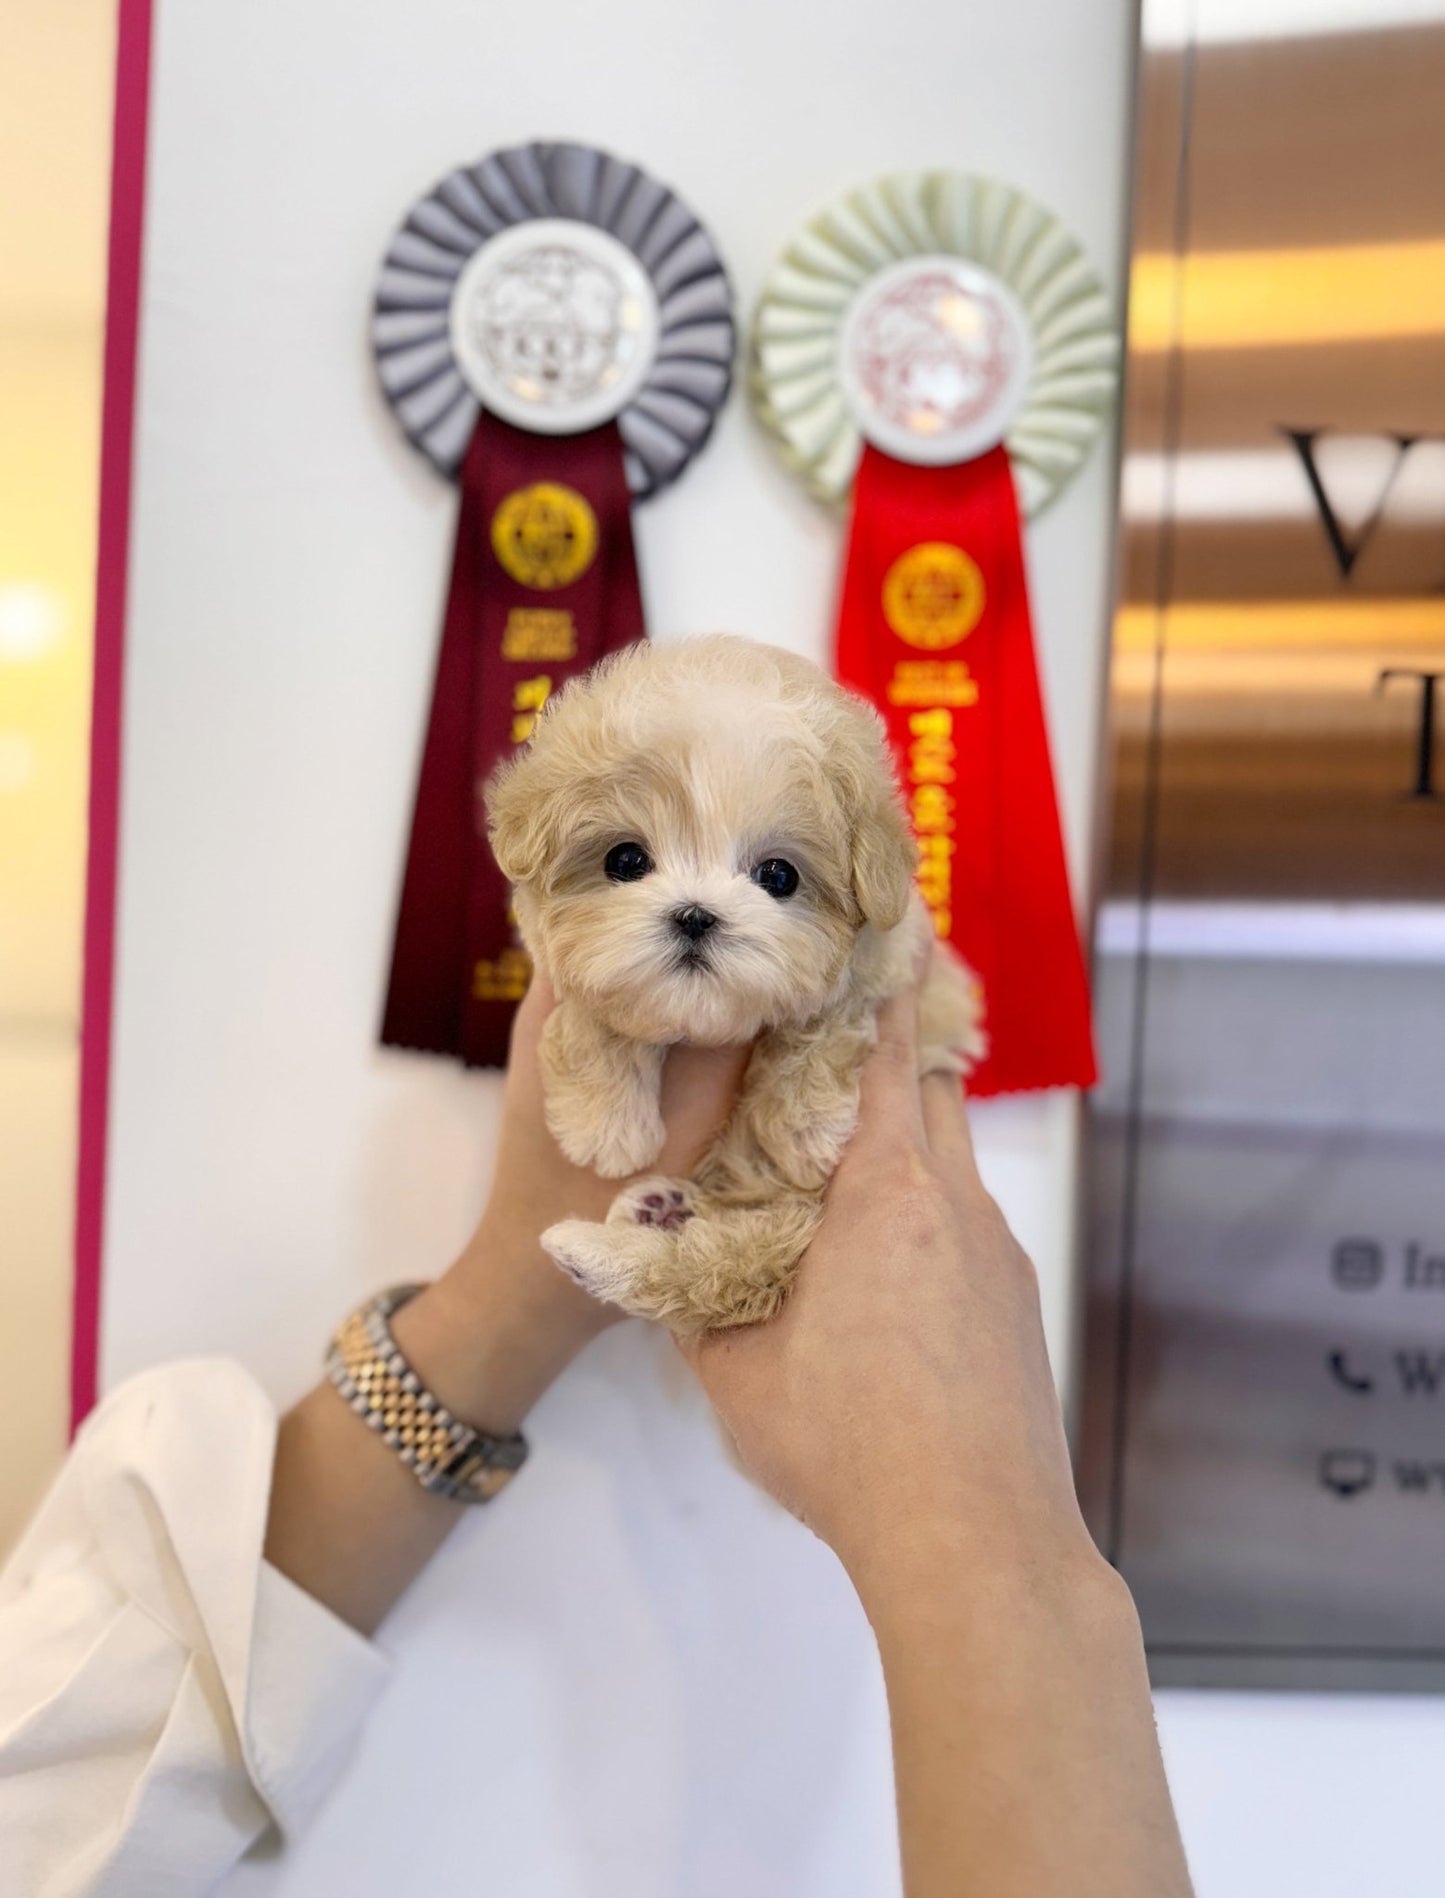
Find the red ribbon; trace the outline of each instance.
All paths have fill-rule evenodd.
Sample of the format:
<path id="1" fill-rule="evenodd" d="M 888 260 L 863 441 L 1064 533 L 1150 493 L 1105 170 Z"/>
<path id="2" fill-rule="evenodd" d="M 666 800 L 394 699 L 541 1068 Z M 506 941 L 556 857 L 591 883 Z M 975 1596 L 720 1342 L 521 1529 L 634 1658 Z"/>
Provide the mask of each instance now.
<path id="1" fill-rule="evenodd" d="M 1090 1086 L 1097 1078 L 1086 973 L 1069 888 L 1033 642 L 1017 509 L 1007 451 L 1000 445 L 974 460 L 941 468 L 902 464 L 867 445 L 857 478 L 837 638 L 837 676 L 875 703 L 887 724 L 921 852 L 919 883 L 939 934 L 951 942 L 982 980 L 990 1052 L 967 1084 L 975 1096 L 1064 1085 Z"/>
<path id="2" fill-rule="evenodd" d="M 622 445 L 615 423 L 575 436 L 545 437 L 522 432 L 483 412 L 462 464 L 460 508 L 451 580 L 398 917 L 381 1039 L 386 1044 L 457 1056 L 467 1065 L 505 1066 L 511 1017 L 531 974 L 510 916 L 510 893 L 487 843 L 480 789 L 496 764 L 527 736 L 541 704 L 571 676 L 645 633 Z"/>

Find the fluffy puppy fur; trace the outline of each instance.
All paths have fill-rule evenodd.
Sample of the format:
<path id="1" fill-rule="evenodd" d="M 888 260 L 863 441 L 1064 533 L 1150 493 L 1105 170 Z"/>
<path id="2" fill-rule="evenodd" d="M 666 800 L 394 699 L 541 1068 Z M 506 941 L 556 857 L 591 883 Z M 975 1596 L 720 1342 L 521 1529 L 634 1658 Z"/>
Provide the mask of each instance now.
<path id="1" fill-rule="evenodd" d="M 603 1224 L 567 1219 L 542 1235 L 550 1255 L 595 1295 L 686 1334 L 763 1320 L 777 1311 L 820 1216 L 821 1194 L 856 1123 L 859 1068 L 874 1039 L 878 1003 L 905 985 L 931 925 L 912 889 L 915 852 L 878 717 L 801 657 L 739 638 L 722 636 L 626 649 L 571 683 L 547 704 L 526 747 L 491 779 L 486 795 L 494 855 L 514 888 L 517 920 L 528 948 L 560 998 L 542 1037 L 547 1122 L 569 1159 L 621 1180 L 654 1163 L 663 1140 L 658 1091 L 666 1047 L 681 1041 L 715 1045 L 756 1042 L 736 1108 L 692 1182 L 647 1177 L 622 1190 Z M 921 999 L 921 1069 L 963 1074 L 982 1052 L 977 985 L 955 958 L 933 954 Z"/>

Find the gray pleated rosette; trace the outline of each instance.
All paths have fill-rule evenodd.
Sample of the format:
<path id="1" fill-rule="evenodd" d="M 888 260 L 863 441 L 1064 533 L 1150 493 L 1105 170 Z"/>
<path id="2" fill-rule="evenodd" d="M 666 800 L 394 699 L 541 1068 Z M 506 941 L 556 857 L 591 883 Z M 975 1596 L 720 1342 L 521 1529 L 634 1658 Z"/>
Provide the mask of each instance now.
<path id="1" fill-rule="evenodd" d="M 519 381 L 518 348 L 550 348 L 547 311 L 567 304 L 558 347 L 543 365 L 545 374 L 573 373 L 579 385 L 598 360 L 626 397 L 616 412 L 633 497 L 644 499 L 674 481 L 705 443 L 729 391 L 736 344 L 732 292 L 717 248 L 692 212 L 671 190 L 634 165 L 580 144 L 536 142 L 491 153 L 474 165 L 455 170 L 413 205 L 387 248 L 375 294 L 371 337 L 383 391 L 408 438 L 442 473 L 455 476 L 477 422 L 491 325 L 513 324 L 513 356 L 504 367 Z M 459 332 L 458 286 L 477 285 L 480 252 L 507 233 L 505 266 L 476 291 L 487 307 Z M 515 263 L 518 228 L 536 220 L 567 220 L 605 235 L 602 242 L 555 227 Z M 564 406 L 547 420 L 538 404 L 541 432 L 569 433 Z M 632 313 L 632 333 L 621 337 L 608 300 Z M 523 427 L 535 425 L 489 401 L 488 405 Z M 632 349 L 632 360 L 607 358 L 612 346 Z"/>

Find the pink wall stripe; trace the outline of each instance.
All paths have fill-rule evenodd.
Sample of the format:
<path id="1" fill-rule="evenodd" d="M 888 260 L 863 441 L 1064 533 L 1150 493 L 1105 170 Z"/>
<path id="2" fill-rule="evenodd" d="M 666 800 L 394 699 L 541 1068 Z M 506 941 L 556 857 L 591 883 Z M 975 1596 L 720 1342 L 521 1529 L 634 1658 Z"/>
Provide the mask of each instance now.
<path id="1" fill-rule="evenodd" d="M 71 1398 L 72 1429 L 77 1427 L 96 1402 L 115 939 L 125 626 L 153 0 L 119 0 L 102 420 L 83 978 Z"/>

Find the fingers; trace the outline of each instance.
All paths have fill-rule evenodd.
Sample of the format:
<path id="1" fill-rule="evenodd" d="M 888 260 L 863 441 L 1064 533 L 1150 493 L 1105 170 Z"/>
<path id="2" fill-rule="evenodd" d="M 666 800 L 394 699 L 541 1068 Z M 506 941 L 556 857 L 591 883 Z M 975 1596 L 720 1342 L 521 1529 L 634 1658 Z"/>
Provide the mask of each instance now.
<path id="1" fill-rule="evenodd" d="M 670 1049 L 663 1070 L 660 1105 L 667 1136 L 656 1169 L 672 1175 L 690 1176 L 716 1138 L 736 1102 L 751 1053 L 751 1046 L 711 1048 L 682 1045 Z"/>
<path id="2" fill-rule="evenodd" d="M 954 1168 L 965 1167 L 970 1171 L 976 1171 L 970 1127 L 965 1106 L 962 1083 L 957 1075 L 937 1071 L 924 1076 L 921 1085 L 923 1116 L 929 1147 L 936 1156 Z"/>
<path id="3" fill-rule="evenodd" d="M 672 1342 L 695 1376 L 701 1377 L 701 1355 L 705 1334 L 682 1336 L 672 1332 Z"/>
<path id="4" fill-rule="evenodd" d="M 538 1048 L 545 1022 L 555 1004 L 555 994 L 545 976 L 536 973 L 518 1006 L 511 1025 L 506 1078 L 506 1096 L 510 1113 L 538 1110 L 541 1088 Z"/>
<path id="5" fill-rule="evenodd" d="M 919 938 L 915 946 L 912 965 L 912 981 L 915 987 L 921 989 L 927 975 L 936 950 L 937 939 L 931 930 L 926 933 L 920 932 Z"/>
<path id="6" fill-rule="evenodd" d="M 509 1069 L 517 1069 L 534 1053 L 547 1017 L 556 1003 L 556 995 L 548 978 L 541 971 L 535 971 L 513 1017 L 509 1048 Z"/>
<path id="7" fill-rule="evenodd" d="M 860 1115 L 857 1142 L 863 1145 L 899 1139 L 921 1142 L 925 1136 L 918 1072 L 917 1027 L 917 989 L 912 986 L 882 1004 L 877 1017 L 877 1039 L 863 1066 L 860 1085 Z"/>

